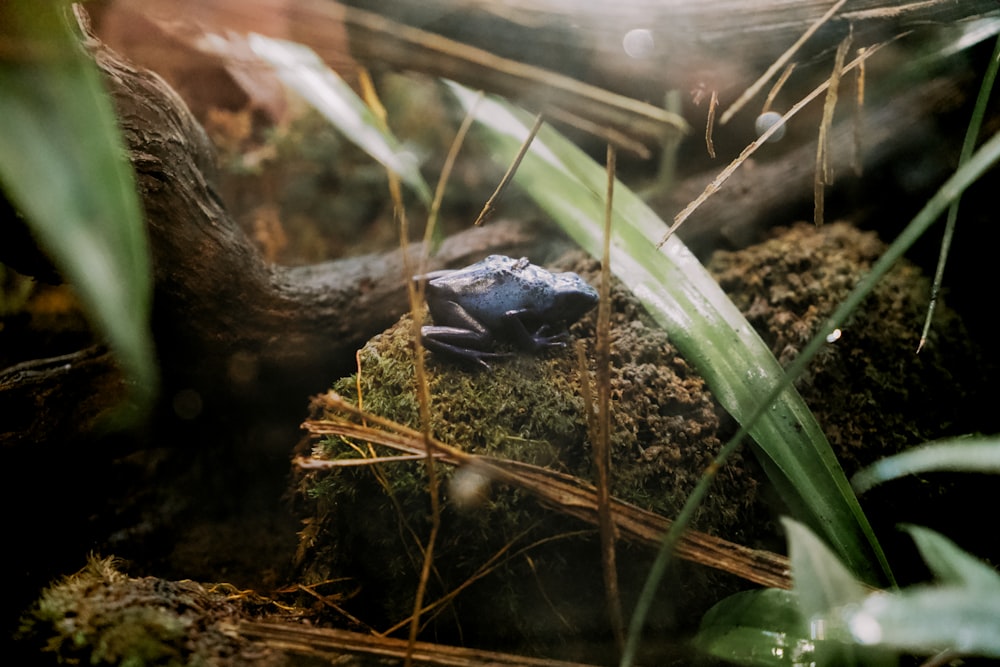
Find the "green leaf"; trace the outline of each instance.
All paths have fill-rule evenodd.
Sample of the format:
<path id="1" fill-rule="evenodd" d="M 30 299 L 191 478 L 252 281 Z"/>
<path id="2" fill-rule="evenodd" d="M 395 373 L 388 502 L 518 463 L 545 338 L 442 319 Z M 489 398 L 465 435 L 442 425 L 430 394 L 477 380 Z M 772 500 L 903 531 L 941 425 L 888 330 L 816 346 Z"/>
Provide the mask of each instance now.
<path id="1" fill-rule="evenodd" d="M 902 528 L 911 534 L 924 560 L 935 576 L 943 584 L 961 586 L 986 592 L 992 591 L 994 595 L 1000 594 L 1000 575 L 992 568 L 960 548 L 950 540 L 930 529 L 913 525 L 906 525 Z"/>
<path id="2" fill-rule="evenodd" d="M 858 493 L 862 493 L 883 482 L 907 475 L 938 471 L 961 471 L 985 473 L 1000 473 L 1000 438 L 995 436 L 986 438 L 967 438 L 937 442 L 913 448 L 896 455 L 882 459 L 856 473 L 851 480 L 852 485 Z"/>
<path id="3" fill-rule="evenodd" d="M 149 326 L 151 277 L 144 223 L 133 174 L 125 158 L 126 154 L 109 97 L 104 92 L 97 67 L 82 50 L 66 19 L 65 4 L 17 0 L 0 6 L 0 39 L 5 45 L 0 64 L 0 182 L 6 194 L 24 216 L 35 236 L 76 291 L 95 325 L 110 344 L 130 380 L 138 406 L 146 406 L 155 389 L 156 377 Z"/>
<path id="4" fill-rule="evenodd" d="M 429 204 L 432 197 L 430 188 L 423 178 L 413 155 L 403 150 L 395 136 L 385 129 L 373 112 L 355 92 L 309 48 L 300 44 L 268 38 L 258 34 L 251 34 L 249 40 L 250 46 L 257 55 L 272 65 L 284 83 L 299 94 L 355 144 L 396 175 L 419 196 L 422 202 Z"/>
<path id="5" fill-rule="evenodd" d="M 797 597 L 794 592 L 778 589 L 764 589 L 737 593 L 717 603 L 704 616 L 694 641 L 696 646 L 713 657 L 739 664 L 757 667 L 782 667 L 812 663 L 815 646 L 810 636 L 809 628 L 799 611 Z"/>
<path id="6" fill-rule="evenodd" d="M 659 250 L 654 243 L 664 235 L 668 226 L 620 181 L 615 184 L 611 269 L 643 303 L 655 320 L 669 332 L 672 341 L 702 375 L 721 404 L 741 423 L 761 407 L 759 402 L 783 377 L 782 369 L 761 339 L 708 273 L 675 235 Z M 750 430 L 765 468 L 791 508 L 828 540 L 853 571 L 873 582 L 885 560 L 870 527 L 821 429 L 795 389 L 787 388 Z M 603 167 L 550 127 L 543 127 L 517 172 L 516 180 L 578 244 L 594 256 L 601 256 L 606 175 Z M 484 139 L 499 159 L 511 158 L 527 134 L 528 121 L 511 107 L 493 99 L 483 99 L 476 110 Z M 468 109 L 477 96 L 455 84 L 452 91 Z"/>

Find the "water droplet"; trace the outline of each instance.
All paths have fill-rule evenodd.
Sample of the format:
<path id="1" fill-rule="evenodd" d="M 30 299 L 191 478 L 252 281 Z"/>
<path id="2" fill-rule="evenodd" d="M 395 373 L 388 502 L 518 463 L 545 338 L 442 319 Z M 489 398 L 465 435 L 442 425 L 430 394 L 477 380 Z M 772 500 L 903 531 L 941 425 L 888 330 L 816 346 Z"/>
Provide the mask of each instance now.
<path id="1" fill-rule="evenodd" d="M 655 47 L 655 45 L 652 33 L 649 29 L 631 29 L 624 35 L 622 43 L 624 50 L 629 57 L 636 59 L 642 59 L 652 57 Z"/>
<path id="2" fill-rule="evenodd" d="M 766 131 L 773 126 L 779 123 L 781 124 L 766 141 L 771 143 L 776 142 L 782 139 L 786 132 L 786 127 L 780 114 L 774 111 L 768 111 L 758 116 L 755 122 L 755 130 L 759 138 Z"/>

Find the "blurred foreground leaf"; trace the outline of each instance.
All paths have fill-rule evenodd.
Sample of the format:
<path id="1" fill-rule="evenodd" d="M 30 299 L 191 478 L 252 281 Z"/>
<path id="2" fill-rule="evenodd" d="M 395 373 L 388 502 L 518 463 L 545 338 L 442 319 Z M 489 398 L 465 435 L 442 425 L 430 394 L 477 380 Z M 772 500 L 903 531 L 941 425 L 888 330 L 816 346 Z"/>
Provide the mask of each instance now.
<path id="1" fill-rule="evenodd" d="M 832 635 L 859 645 L 875 647 L 900 654 L 932 655 L 945 651 L 955 654 L 1000 658 L 1000 575 L 993 569 L 936 532 L 921 527 L 907 526 L 921 554 L 938 581 L 934 584 L 915 585 L 898 591 L 871 593 L 861 603 L 843 606 L 828 613 L 825 620 Z"/>
<path id="2" fill-rule="evenodd" d="M 937 580 L 942 584 L 965 586 L 972 589 L 1000 596 L 1000 577 L 995 570 L 973 556 L 961 549 L 950 540 L 932 530 L 920 526 L 908 525 L 903 527 L 913 538 L 922 557 Z"/>
<path id="3" fill-rule="evenodd" d="M 257 55 L 272 65 L 283 82 L 307 101 L 351 141 L 396 175 L 428 205 L 431 200 L 431 190 L 422 176 L 413 155 L 403 150 L 395 136 L 383 129 L 382 124 L 364 101 L 331 69 L 309 48 L 300 44 L 273 39 L 253 33 L 249 39 L 250 46 Z"/>
<path id="4" fill-rule="evenodd" d="M 0 58 L 0 179 L 6 195 L 23 214 L 33 234 L 77 292 L 97 330 L 107 339 L 127 375 L 136 405 L 146 407 L 154 394 L 157 378 L 149 329 L 151 290 L 150 264 L 142 211 L 111 101 L 104 91 L 97 68 L 81 48 L 68 20 L 68 3 L 10 0 L 0 5 L 0 40 L 4 45 Z"/>
<path id="5" fill-rule="evenodd" d="M 698 647 L 712 656 L 743 665 L 778 667 L 786 665 L 896 665 L 903 656 L 946 654 L 953 658 L 964 655 L 1000 658 L 1000 574 L 935 531 L 916 526 L 905 526 L 937 581 L 892 591 L 871 591 L 855 580 L 840 561 L 806 526 L 785 519 L 795 587 L 792 592 L 775 589 L 742 592 L 720 601 L 705 615 L 695 641 Z"/>

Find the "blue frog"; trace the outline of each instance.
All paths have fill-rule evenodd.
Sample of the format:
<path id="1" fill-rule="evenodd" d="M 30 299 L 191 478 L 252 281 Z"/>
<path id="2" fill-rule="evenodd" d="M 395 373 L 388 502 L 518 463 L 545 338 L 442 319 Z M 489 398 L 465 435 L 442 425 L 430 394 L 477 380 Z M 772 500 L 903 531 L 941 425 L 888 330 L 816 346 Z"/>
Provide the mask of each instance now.
<path id="1" fill-rule="evenodd" d="M 531 263 L 525 258 L 516 259 L 499 255 L 493 255 L 459 270 L 442 270 L 415 277 L 414 280 L 426 280 L 426 299 L 434 324 L 422 327 L 422 342 L 427 349 L 489 367 L 485 359 L 507 357 L 509 353 L 494 352 L 497 340 L 510 342 L 525 350 L 533 352 L 566 345 L 566 328 L 595 306 L 598 300 L 598 292 L 573 272 L 553 273 Z"/>

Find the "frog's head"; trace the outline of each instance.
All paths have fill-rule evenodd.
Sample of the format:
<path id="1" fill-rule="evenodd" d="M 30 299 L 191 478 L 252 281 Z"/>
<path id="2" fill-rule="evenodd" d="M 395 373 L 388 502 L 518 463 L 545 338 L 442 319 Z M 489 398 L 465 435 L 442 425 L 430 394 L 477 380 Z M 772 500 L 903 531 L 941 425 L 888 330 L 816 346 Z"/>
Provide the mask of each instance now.
<path id="1" fill-rule="evenodd" d="M 598 292 L 577 274 L 572 272 L 553 274 L 553 300 L 552 311 L 558 318 L 570 324 L 576 321 L 597 304 L 598 300 Z"/>

